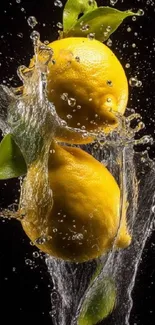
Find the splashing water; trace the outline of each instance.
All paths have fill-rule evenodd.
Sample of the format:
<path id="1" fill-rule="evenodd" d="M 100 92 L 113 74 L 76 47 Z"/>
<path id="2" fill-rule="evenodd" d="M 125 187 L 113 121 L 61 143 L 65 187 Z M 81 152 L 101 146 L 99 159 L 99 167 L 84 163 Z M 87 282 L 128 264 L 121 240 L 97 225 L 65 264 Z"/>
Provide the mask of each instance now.
<path id="1" fill-rule="evenodd" d="M 146 152 L 141 154 L 134 151 L 134 145 L 149 143 L 151 139 L 148 135 L 136 141 L 134 136 L 143 126 L 139 114 L 130 114 L 129 110 L 127 118 L 118 116 L 119 122 L 119 126 L 114 132 L 107 136 L 103 134 L 98 134 L 96 143 L 82 147 L 97 159 L 106 165 L 118 182 L 121 190 L 121 198 L 120 221 L 126 197 L 129 203 L 127 214 L 129 230 L 132 235 L 132 244 L 127 249 L 118 251 L 112 249 L 107 255 L 92 261 L 80 264 L 67 262 L 47 256 L 45 260 L 53 282 L 53 289 L 51 293 L 51 301 L 52 305 L 51 314 L 52 320 L 55 325 L 75 325 L 85 300 L 89 303 L 92 296 L 102 279 L 109 277 L 113 279 L 117 288 L 117 302 L 116 307 L 111 315 L 104 323 L 108 325 L 129 325 L 130 312 L 132 307 L 132 298 L 131 296 L 140 259 L 147 239 L 151 233 L 154 220 L 155 190 L 155 167 L 153 162 L 149 158 Z M 46 208 L 47 216 L 53 204 L 52 192 L 49 188 L 48 181 L 48 153 L 52 137 L 58 128 L 66 128 L 69 132 L 73 131 L 57 115 L 55 108 L 48 100 L 46 94 L 46 78 L 48 61 L 52 59 L 52 50 L 40 42 L 38 32 L 34 31 L 31 36 L 34 44 L 35 60 L 35 66 L 31 69 L 21 66 L 18 70 L 18 74 L 24 85 L 24 88 L 14 89 L 9 89 L 4 86 L 0 86 L 0 127 L 4 134 L 12 133 L 16 142 L 20 148 L 29 167 L 36 158 L 35 153 L 41 153 L 41 161 L 38 161 L 38 171 L 35 179 L 22 189 L 20 205 L 21 211 L 23 215 L 24 206 L 28 205 L 41 214 L 42 205 Z M 98 274 L 91 282 L 92 276 L 98 265 L 102 266 Z M 42 187 L 43 198 L 41 202 L 39 193 L 37 192 L 38 184 Z M 38 238 L 40 244 L 46 242 L 46 233 L 43 233 L 40 239 Z M 40 63 L 39 56 L 40 51 L 44 55 L 45 61 Z M 131 127 L 132 121 L 138 120 L 135 129 Z M 84 136 L 88 136 L 87 132 L 77 129 Z M 55 5 L 60 6 L 61 2 L 56 0 Z M 45 175 L 41 179 L 40 175 Z"/>

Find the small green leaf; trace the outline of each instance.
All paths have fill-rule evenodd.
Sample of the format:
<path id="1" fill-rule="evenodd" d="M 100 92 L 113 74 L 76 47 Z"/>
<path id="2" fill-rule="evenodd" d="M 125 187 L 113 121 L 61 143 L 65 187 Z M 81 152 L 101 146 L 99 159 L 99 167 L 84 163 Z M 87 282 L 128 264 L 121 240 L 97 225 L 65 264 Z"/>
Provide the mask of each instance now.
<path id="1" fill-rule="evenodd" d="M 139 15 L 140 14 L 136 14 L 131 11 L 124 11 L 122 12 L 116 9 L 108 7 L 100 7 L 90 12 L 85 13 L 85 15 L 80 18 L 74 26 L 70 29 L 68 33 L 65 34 L 65 37 L 72 37 L 70 36 L 79 37 L 86 37 L 90 34 L 94 34 L 95 39 L 96 39 L 102 42 L 106 41 L 109 37 L 119 26 L 123 21 L 127 17 L 135 15 Z"/>
<path id="2" fill-rule="evenodd" d="M 0 144 L 0 179 L 2 180 L 21 176 L 25 174 L 26 174 L 27 169 L 25 161 L 22 155 L 20 150 L 14 141 L 12 135 L 8 133 L 3 139 Z"/>
<path id="3" fill-rule="evenodd" d="M 65 6 L 63 13 L 63 27 L 64 33 L 68 32 L 76 23 L 80 14 L 84 14 L 97 8 L 97 4 L 96 1 L 92 0 L 68 0 Z"/>
<path id="4" fill-rule="evenodd" d="M 98 279 L 97 284 L 95 283 L 91 288 L 91 290 L 85 300 L 82 306 L 80 315 L 79 316 L 77 324 L 80 325 L 94 325 L 106 318 L 112 311 L 114 308 L 116 301 L 116 288 L 114 282 L 111 278 L 104 278 L 104 279 L 100 281 Z"/>

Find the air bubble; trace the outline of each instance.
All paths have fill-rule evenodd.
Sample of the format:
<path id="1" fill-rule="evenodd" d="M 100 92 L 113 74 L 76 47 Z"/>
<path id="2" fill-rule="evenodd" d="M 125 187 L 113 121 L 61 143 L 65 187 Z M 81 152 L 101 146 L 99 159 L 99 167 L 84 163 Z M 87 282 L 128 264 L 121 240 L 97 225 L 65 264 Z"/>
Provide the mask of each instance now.
<path id="1" fill-rule="evenodd" d="M 21 0 L 16 0 L 16 3 L 21 3 Z"/>
<path id="2" fill-rule="evenodd" d="M 27 20 L 29 26 L 33 29 L 38 23 L 35 17 L 34 16 L 30 16 Z"/>
<path id="3" fill-rule="evenodd" d="M 56 0 L 54 3 L 55 6 L 58 7 L 62 8 L 63 6 L 62 2 L 60 0 Z"/>

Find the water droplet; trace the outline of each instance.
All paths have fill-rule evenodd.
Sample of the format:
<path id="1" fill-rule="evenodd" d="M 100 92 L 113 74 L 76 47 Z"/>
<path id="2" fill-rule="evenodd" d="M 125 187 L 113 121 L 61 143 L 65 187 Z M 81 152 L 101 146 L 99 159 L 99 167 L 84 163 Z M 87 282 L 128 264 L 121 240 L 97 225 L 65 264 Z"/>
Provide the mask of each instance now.
<path id="1" fill-rule="evenodd" d="M 134 44 L 133 42 L 132 47 L 135 48 L 136 46 L 135 42 Z"/>
<path id="2" fill-rule="evenodd" d="M 75 59 L 77 62 L 80 62 L 80 57 L 78 56 L 76 56 Z"/>
<path id="3" fill-rule="evenodd" d="M 63 26 L 61 22 L 58 22 L 57 25 L 58 28 L 63 29 Z"/>
<path id="4" fill-rule="evenodd" d="M 56 0 L 54 3 L 54 5 L 61 8 L 62 6 L 63 8 L 63 5 L 61 1 L 60 0 Z"/>
<path id="5" fill-rule="evenodd" d="M 72 119 L 72 115 L 68 114 L 67 117 L 67 119 Z"/>
<path id="6" fill-rule="evenodd" d="M 48 39 L 47 41 L 46 39 L 44 42 L 45 45 L 48 45 L 49 43 Z"/>
<path id="7" fill-rule="evenodd" d="M 59 293 L 58 292 L 53 290 L 51 294 L 51 300 L 54 301 L 54 302 L 59 300 Z"/>
<path id="8" fill-rule="evenodd" d="M 53 228 L 53 232 L 56 233 L 58 231 L 57 228 Z"/>
<path id="9" fill-rule="evenodd" d="M 16 0 L 16 3 L 21 3 L 21 0 Z"/>
<path id="10" fill-rule="evenodd" d="M 110 3 L 113 7 L 117 2 L 118 0 L 110 0 Z"/>
<path id="11" fill-rule="evenodd" d="M 111 98 L 107 98 L 107 102 L 110 103 L 112 101 Z"/>
<path id="12" fill-rule="evenodd" d="M 36 251 L 34 252 L 32 253 L 34 254 L 32 254 L 34 258 L 38 258 L 39 257 L 39 253 Z"/>
<path id="13" fill-rule="evenodd" d="M 54 154 L 55 152 L 54 148 L 53 150 L 52 148 L 50 151 L 51 154 Z"/>
<path id="14" fill-rule="evenodd" d="M 132 21 L 136 21 L 137 20 L 136 16 L 133 16 L 132 19 Z"/>
<path id="15" fill-rule="evenodd" d="M 90 6 L 93 5 L 95 5 L 95 0 L 89 0 L 88 3 Z"/>
<path id="16" fill-rule="evenodd" d="M 144 10 L 143 9 L 139 9 L 137 13 L 139 16 L 143 16 L 144 14 Z"/>
<path id="17" fill-rule="evenodd" d="M 33 246 L 34 246 L 34 244 L 31 240 L 30 242 L 30 245 Z"/>
<path id="18" fill-rule="evenodd" d="M 106 82 L 108 86 L 112 87 L 112 85 L 113 85 L 111 80 L 107 80 L 107 82 Z"/>
<path id="19" fill-rule="evenodd" d="M 40 36 L 39 32 L 38 32 L 34 30 L 31 34 L 30 37 L 35 43 L 37 41 L 40 40 Z"/>
<path id="20" fill-rule="evenodd" d="M 129 79 L 129 83 L 131 87 L 141 87 L 142 83 L 142 82 L 137 79 L 137 77 L 132 77 Z"/>
<path id="21" fill-rule="evenodd" d="M 16 35 L 20 38 L 23 38 L 23 33 L 19 33 Z"/>
<path id="22" fill-rule="evenodd" d="M 152 206 L 152 212 L 155 213 L 155 206 Z"/>
<path id="23" fill-rule="evenodd" d="M 125 66 L 126 68 L 130 68 L 130 64 L 128 62 Z"/>
<path id="24" fill-rule="evenodd" d="M 112 40 L 109 38 L 107 41 L 107 46 L 111 47 L 112 45 Z"/>
<path id="25" fill-rule="evenodd" d="M 31 28 L 34 28 L 38 23 L 35 17 L 34 16 L 30 16 L 27 20 L 28 24 Z"/>
<path id="26" fill-rule="evenodd" d="M 68 93 L 64 93 L 61 95 L 61 99 L 65 101 L 68 101 Z"/>
<path id="27" fill-rule="evenodd" d="M 92 40 L 95 38 L 95 33 L 90 33 L 87 35 L 87 39 L 88 37 L 91 41 Z"/>
<path id="28" fill-rule="evenodd" d="M 76 104 L 76 99 L 74 98 L 69 98 L 68 101 L 68 105 L 72 107 L 74 107 Z"/>
<path id="29" fill-rule="evenodd" d="M 107 26 L 106 31 L 109 32 L 110 32 L 112 28 L 110 27 L 112 26 Z"/>
<path id="30" fill-rule="evenodd" d="M 131 32 L 132 28 L 131 30 L 131 27 L 128 27 L 127 30 L 127 32 Z"/>
<path id="31" fill-rule="evenodd" d="M 86 31 L 89 30 L 90 26 L 87 24 L 86 24 L 82 26 L 81 29 L 82 31 Z"/>
<path id="32" fill-rule="evenodd" d="M 104 36 L 107 37 L 108 36 L 108 32 L 104 32 Z"/>
<path id="33" fill-rule="evenodd" d="M 42 236 L 40 237 L 35 240 L 35 244 L 41 245 L 45 243 L 47 240 L 48 239 L 44 236 Z"/>
<path id="34" fill-rule="evenodd" d="M 33 264 L 32 260 L 28 259 L 26 259 L 25 262 L 26 265 L 32 265 Z"/>
<path id="35" fill-rule="evenodd" d="M 82 240 L 83 238 L 83 234 L 81 233 L 77 233 L 72 236 L 72 240 Z"/>
<path id="36" fill-rule="evenodd" d="M 137 85 L 137 87 L 141 87 L 142 85 L 142 81 L 138 80 Z"/>

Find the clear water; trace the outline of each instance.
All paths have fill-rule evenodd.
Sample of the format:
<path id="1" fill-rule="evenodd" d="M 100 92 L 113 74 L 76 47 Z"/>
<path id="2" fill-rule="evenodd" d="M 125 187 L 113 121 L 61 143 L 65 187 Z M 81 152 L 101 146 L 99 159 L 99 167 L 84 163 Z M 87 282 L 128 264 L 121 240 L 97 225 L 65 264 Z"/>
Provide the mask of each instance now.
<path id="1" fill-rule="evenodd" d="M 126 148 L 125 167 L 124 171 L 130 202 L 128 213 L 128 222 L 133 236 L 131 245 L 126 249 L 117 252 L 113 251 L 99 259 L 88 263 L 78 264 L 69 263 L 51 258 L 47 255 L 46 262 L 47 266 L 53 280 L 54 288 L 51 294 L 51 300 L 53 308 L 51 314 L 55 324 L 76 324 L 76 319 L 80 310 L 81 305 L 86 296 L 88 302 L 96 288 L 103 278 L 108 276 L 114 279 L 117 287 L 117 302 L 116 307 L 110 317 L 104 320 L 103 324 L 112 325 L 122 324 L 126 325 L 130 325 L 130 314 L 132 307 L 132 291 L 134 287 L 137 271 L 145 244 L 152 231 L 154 222 L 155 186 L 155 164 L 148 158 L 147 153 L 141 154 L 134 152 L 132 147 Z M 100 273 L 89 288 L 89 281 L 98 263 L 102 263 L 102 268 Z M 103 151 L 96 150 L 95 155 L 97 159 L 102 159 Z M 109 164 L 112 170 L 116 170 L 112 159 Z M 57 298 L 54 301 L 55 293 Z M 139 179 L 141 184 L 138 185 Z"/>
<path id="2" fill-rule="evenodd" d="M 95 144 L 82 147 L 97 159 L 105 164 L 116 178 L 121 188 L 121 198 L 120 221 L 121 219 L 121 213 L 127 195 L 129 203 L 128 211 L 127 215 L 129 228 L 132 235 L 132 244 L 127 249 L 118 251 L 112 250 L 107 255 L 100 258 L 83 264 L 71 263 L 60 260 L 47 256 L 45 260 L 53 282 L 54 287 L 51 293 L 51 314 L 52 320 L 55 325 L 75 325 L 83 303 L 85 300 L 89 303 L 90 298 L 101 282 L 102 278 L 110 277 L 114 279 L 117 290 L 117 304 L 111 316 L 104 320 L 104 324 L 119 325 L 128 325 L 132 306 L 132 292 L 139 263 L 146 241 L 152 231 L 154 221 L 155 203 L 155 168 L 154 163 L 148 157 L 147 152 L 141 153 L 136 153 L 134 146 L 150 143 L 151 139 L 148 135 L 138 140 L 134 140 L 137 133 L 143 126 L 138 115 L 133 114 L 127 109 L 127 117 L 123 118 L 119 117 L 119 125 L 116 131 L 106 137 L 102 134 L 98 135 L 98 139 Z M 53 55 L 45 45 L 40 44 L 38 33 L 34 31 L 32 35 L 34 46 L 36 61 L 34 70 L 26 70 L 25 67 L 20 67 L 18 73 L 24 84 L 26 93 L 23 93 L 21 88 L 18 93 L 15 89 L 9 89 L 5 86 L 1 86 L 0 91 L 1 104 L 0 109 L 0 127 L 4 134 L 12 132 L 23 154 L 28 165 L 35 159 L 35 152 L 41 152 L 42 156 L 41 164 L 38 165 L 38 173 L 34 183 L 22 188 L 22 193 L 20 205 L 22 209 L 28 204 L 33 204 L 33 208 L 37 208 L 40 200 L 36 190 L 39 179 L 39 175 L 44 172 L 44 189 L 43 202 L 47 207 L 52 205 L 52 192 L 48 186 L 48 176 L 47 171 L 48 153 L 50 142 L 58 127 L 66 128 L 71 131 L 64 122 L 57 115 L 54 106 L 47 101 L 46 94 L 46 70 L 48 62 Z M 90 280 L 95 270 L 98 265 L 102 265 L 101 269 L 98 275 L 90 285 Z M 44 51 L 46 59 L 43 63 L 39 62 L 38 55 L 38 51 Z M 37 131 L 42 130 L 43 139 L 42 143 L 38 142 Z M 131 126 L 133 121 L 138 125 L 134 128 Z M 34 203 L 34 190 L 37 198 Z M 85 136 L 85 131 L 78 130 Z M 27 125 L 26 131 L 22 126 Z M 42 237 L 47 237 L 45 232 Z M 21 117 L 23 122 L 21 127 Z M 27 145 L 27 140 L 29 143 L 29 148 Z"/>

